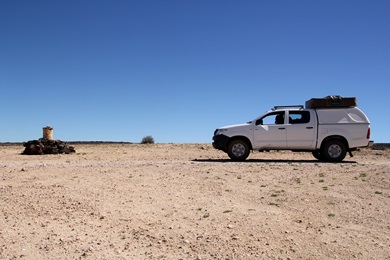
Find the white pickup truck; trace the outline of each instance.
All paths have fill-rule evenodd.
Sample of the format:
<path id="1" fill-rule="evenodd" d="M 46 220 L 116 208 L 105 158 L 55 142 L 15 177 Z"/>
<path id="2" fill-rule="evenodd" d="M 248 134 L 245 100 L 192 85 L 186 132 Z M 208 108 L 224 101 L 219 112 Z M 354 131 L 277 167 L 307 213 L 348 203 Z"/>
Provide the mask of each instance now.
<path id="1" fill-rule="evenodd" d="M 222 127 L 215 130 L 213 138 L 213 147 L 227 153 L 232 160 L 239 161 L 243 161 L 248 157 L 251 150 L 267 151 L 270 150 L 286 150 L 311 152 L 315 158 L 322 161 L 339 162 L 345 158 L 347 151 L 352 158 L 352 152 L 358 148 L 370 146 L 374 143 L 370 139 L 370 122 L 366 115 L 357 107 L 339 108 L 332 107 L 326 108 L 304 108 L 304 106 L 279 106 L 272 109 L 254 120 L 244 124 Z"/>

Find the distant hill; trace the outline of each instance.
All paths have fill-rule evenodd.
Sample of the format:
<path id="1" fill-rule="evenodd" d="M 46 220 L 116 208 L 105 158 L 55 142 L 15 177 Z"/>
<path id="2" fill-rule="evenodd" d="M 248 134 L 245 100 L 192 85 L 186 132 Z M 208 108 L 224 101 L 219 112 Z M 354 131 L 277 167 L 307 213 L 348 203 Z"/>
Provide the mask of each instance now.
<path id="1" fill-rule="evenodd" d="M 371 148 L 374 150 L 381 150 L 390 149 L 390 143 L 374 143 L 373 147 Z"/>
<path id="2" fill-rule="evenodd" d="M 133 144 L 133 142 L 126 142 L 108 141 L 63 141 L 69 144 Z M 0 146 L 23 146 L 24 142 L 0 142 Z"/>

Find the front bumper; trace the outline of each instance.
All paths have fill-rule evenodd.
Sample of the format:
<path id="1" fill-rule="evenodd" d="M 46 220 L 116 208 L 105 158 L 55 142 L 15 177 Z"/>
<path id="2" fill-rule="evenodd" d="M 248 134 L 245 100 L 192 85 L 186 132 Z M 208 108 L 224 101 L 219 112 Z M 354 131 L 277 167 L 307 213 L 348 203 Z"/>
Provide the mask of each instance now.
<path id="1" fill-rule="evenodd" d="M 213 138 L 213 142 L 212 144 L 215 149 L 217 149 L 221 150 L 226 151 L 228 142 L 230 138 L 228 136 L 222 135 L 214 135 Z"/>

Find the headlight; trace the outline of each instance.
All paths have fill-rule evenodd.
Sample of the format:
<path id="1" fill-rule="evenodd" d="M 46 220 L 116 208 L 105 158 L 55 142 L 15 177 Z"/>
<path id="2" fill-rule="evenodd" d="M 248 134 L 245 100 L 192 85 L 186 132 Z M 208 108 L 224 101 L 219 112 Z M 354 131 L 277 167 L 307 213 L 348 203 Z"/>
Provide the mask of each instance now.
<path id="1" fill-rule="evenodd" d="M 214 134 L 215 135 L 220 135 L 226 132 L 228 129 L 217 129 Z"/>

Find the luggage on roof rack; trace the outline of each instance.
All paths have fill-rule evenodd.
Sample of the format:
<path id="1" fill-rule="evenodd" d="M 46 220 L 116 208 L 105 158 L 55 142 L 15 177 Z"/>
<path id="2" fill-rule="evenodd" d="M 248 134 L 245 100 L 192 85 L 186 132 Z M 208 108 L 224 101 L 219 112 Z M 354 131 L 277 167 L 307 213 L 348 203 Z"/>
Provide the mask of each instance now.
<path id="1" fill-rule="evenodd" d="M 357 101 L 356 97 L 344 97 L 337 95 L 333 95 L 335 96 L 327 96 L 323 98 L 310 98 L 312 99 L 306 101 L 305 106 L 307 108 L 344 108 L 353 107 L 357 106 Z"/>

